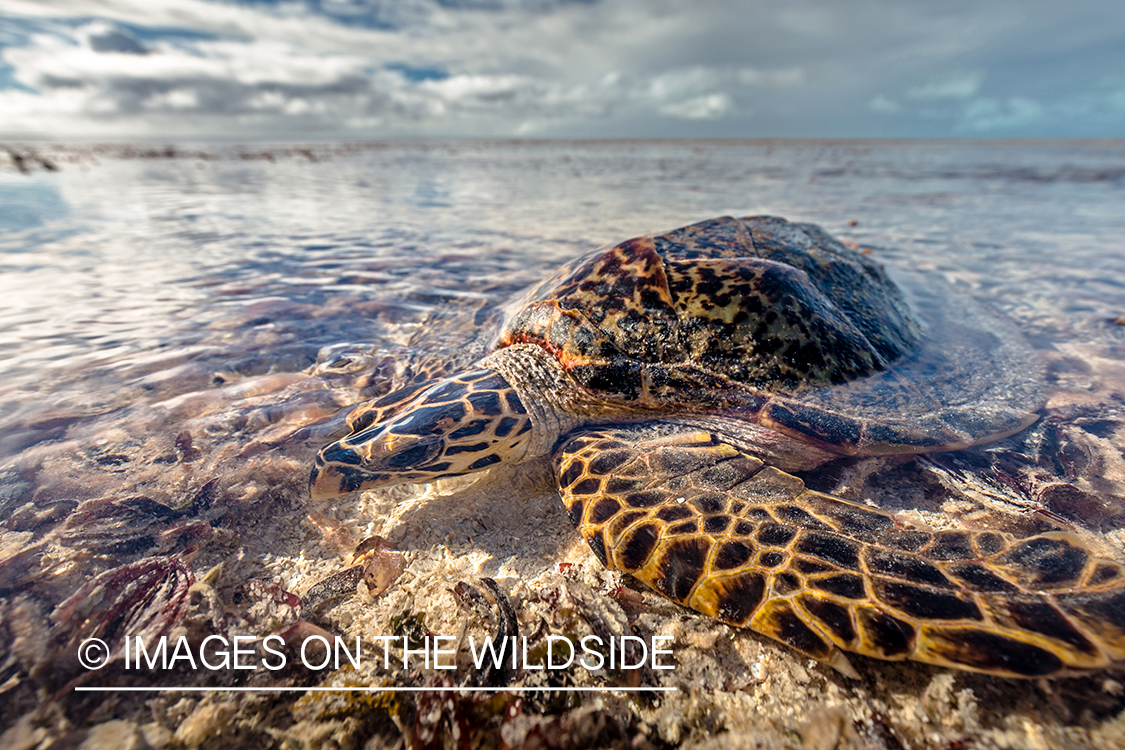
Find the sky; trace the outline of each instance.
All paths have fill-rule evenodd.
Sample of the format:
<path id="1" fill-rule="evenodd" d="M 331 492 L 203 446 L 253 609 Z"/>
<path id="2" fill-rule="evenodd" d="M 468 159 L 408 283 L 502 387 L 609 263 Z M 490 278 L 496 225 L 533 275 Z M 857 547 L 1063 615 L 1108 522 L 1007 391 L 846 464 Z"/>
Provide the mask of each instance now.
<path id="1" fill-rule="evenodd" d="M 0 0 L 0 140 L 191 140 L 210 141 L 363 140 L 391 138 L 647 138 L 1125 137 L 1125 1 L 1113 0 L 358 0 Z"/>

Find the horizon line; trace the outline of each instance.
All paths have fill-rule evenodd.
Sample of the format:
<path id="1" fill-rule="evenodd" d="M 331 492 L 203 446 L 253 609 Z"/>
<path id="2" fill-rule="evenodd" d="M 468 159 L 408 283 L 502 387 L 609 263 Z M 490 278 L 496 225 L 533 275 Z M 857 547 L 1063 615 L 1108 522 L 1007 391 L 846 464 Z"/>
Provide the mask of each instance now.
<path id="1" fill-rule="evenodd" d="M 879 137 L 596 137 L 558 137 L 554 138 L 506 136 L 387 136 L 371 138 L 278 139 L 264 138 L 235 139 L 201 138 L 197 136 L 165 137 L 155 136 L 117 139 L 56 139 L 48 137 L 32 138 L 0 134 L 0 149 L 16 146 L 107 147 L 174 145 L 178 144 L 215 147 L 250 146 L 314 145 L 318 146 L 343 145 L 472 144 L 601 144 L 638 143 L 652 144 L 683 143 L 722 145 L 774 145 L 797 144 L 840 145 L 905 145 L 920 144 L 931 145 L 1002 144 L 1025 145 L 1092 145 L 1125 146 L 1125 137 L 1077 137 L 1069 136 L 999 137 L 959 136 Z"/>

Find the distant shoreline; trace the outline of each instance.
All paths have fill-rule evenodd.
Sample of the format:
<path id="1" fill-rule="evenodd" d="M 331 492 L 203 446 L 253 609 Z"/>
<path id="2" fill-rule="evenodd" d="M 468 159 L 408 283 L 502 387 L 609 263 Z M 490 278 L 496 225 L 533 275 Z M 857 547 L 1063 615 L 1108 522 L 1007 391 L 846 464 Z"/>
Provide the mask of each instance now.
<path id="1" fill-rule="evenodd" d="M 37 171 L 56 171 L 67 164 L 82 167 L 97 166 L 102 160 L 191 160 L 199 162 L 304 160 L 310 162 L 320 162 L 365 152 L 391 149 L 448 150 L 553 146 L 636 146 L 672 145 L 702 147 L 750 146 L 755 147 L 1032 147 L 1125 148 L 1125 138 L 1017 138 L 995 139 L 967 138 L 807 139 L 801 138 L 701 139 L 529 139 L 463 138 L 453 139 L 347 141 L 222 142 L 174 141 L 81 143 L 25 140 L 0 141 L 0 173 L 11 169 L 27 174 Z"/>

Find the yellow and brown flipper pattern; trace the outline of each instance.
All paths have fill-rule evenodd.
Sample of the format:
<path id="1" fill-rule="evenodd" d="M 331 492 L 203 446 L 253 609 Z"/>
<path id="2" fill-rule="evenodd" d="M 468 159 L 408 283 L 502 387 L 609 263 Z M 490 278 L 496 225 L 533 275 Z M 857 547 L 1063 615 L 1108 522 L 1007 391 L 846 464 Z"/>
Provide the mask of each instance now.
<path id="1" fill-rule="evenodd" d="M 927 531 L 903 525 L 888 514 L 805 489 L 803 482 L 735 449 L 708 432 L 673 432 L 671 427 L 654 424 L 588 430 L 574 434 L 556 453 L 555 466 L 562 497 L 577 528 L 607 567 L 626 571 L 672 600 L 733 625 L 751 628 L 854 676 L 840 649 L 890 661 L 906 659 L 1012 677 L 1032 677 L 1100 667 L 1125 659 L 1125 570 L 1117 563 L 1094 557 L 1070 534 L 1047 534 L 1021 540 L 997 531 Z"/>

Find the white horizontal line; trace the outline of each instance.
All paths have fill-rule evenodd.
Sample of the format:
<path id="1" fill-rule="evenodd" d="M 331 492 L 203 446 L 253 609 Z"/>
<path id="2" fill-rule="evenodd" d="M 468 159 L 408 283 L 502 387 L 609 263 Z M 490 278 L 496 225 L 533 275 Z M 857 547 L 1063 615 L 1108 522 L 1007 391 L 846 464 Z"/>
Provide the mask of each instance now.
<path id="1" fill-rule="evenodd" d="M 202 687 L 196 686 L 174 687 L 122 687 L 100 686 L 77 686 L 73 690 L 85 692 L 179 692 L 183 691 L 196 692 L 517 692 L 524 691 L 547 692 L 665 692 L 678 691 L 677 687 L 529 687 L 354 687 Z"/>

